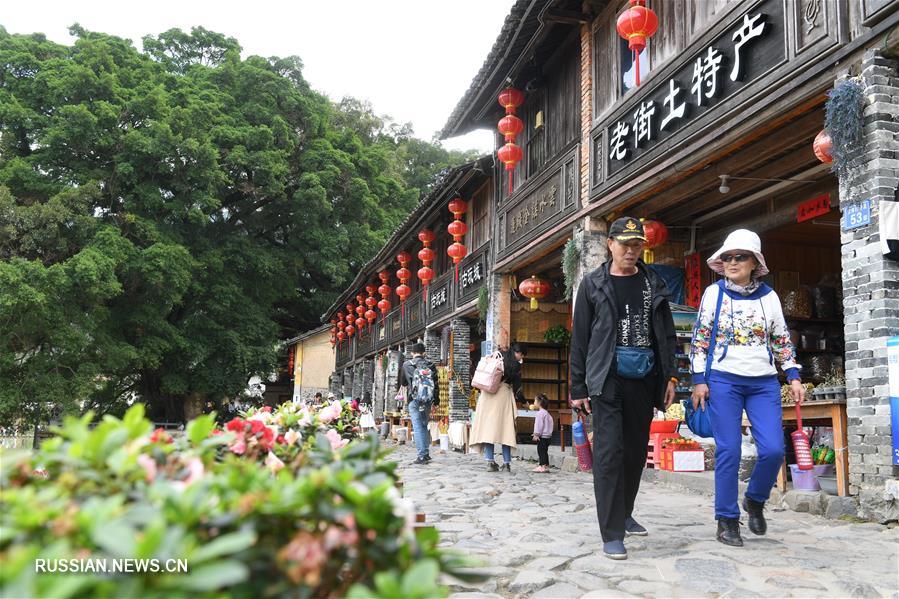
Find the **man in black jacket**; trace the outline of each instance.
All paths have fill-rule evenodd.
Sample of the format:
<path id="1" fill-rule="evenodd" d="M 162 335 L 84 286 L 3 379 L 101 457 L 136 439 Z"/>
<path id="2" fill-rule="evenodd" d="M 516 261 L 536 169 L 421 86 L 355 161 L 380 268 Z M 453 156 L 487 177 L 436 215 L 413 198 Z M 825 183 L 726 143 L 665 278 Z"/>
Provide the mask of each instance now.
<path id="1" fill-rule="evenodd" d="M 653 408 L 666 409 L 674 399 L 676 376 L 676 334 L 667 296 L 668 290 L 661 277 L 639 260 L 646 240 L 642 225 L 638 219 L 623 216 L 610 226 L 608 244 L 612 259 L 584 277 L 579 287 L 574 306 L 570 362 L 572 407 L 593 413 L 594 447 L 594 487 L 604 554 L 613 559 L 627 559 L 623 540 L 626 534 L 646 536 L 647 531 L 633 519 L 632 512 L 646 458 Z"/>
<path id="2" fill-rule="evenodd" d="M 421 343 L 416 343 L 411 346 L 411 359 L 405 361 L 400 370 L 398 380 L 398 388 L 405 387 L 407 407 L 413 427 L 413 431 L 418 454 L 415 464 L 424 465 L 431 461 L 429 450 L 431 441 L 428 429 L 428 425 L 432 405 L 439 404 L 439 391 L 438 374 L 436 365 L 425 357 L 425 346 Z"/>

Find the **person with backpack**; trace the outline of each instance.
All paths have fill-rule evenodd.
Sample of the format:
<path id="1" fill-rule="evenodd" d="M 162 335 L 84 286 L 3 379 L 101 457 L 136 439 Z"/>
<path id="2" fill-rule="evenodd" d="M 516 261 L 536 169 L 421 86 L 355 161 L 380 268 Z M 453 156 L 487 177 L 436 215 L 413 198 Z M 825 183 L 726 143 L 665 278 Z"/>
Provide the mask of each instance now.
<path id="1" fill-rule="evenodd" d="M 412 357 L 404 362 L 399 373 L 398 388 L 406 387 L 406 397 L 408 409 L 413 428 L 414 437 L 418 454 L 414 464 L 424 465 L 431 461 L 429 450 L 431 440 L 428 428 L 429 419 L 432 406 L 439 404 L 439 392 L 437 366 L 424 356 L 425 346 L 421 343 L 416 343 L 411 346 Z"/>

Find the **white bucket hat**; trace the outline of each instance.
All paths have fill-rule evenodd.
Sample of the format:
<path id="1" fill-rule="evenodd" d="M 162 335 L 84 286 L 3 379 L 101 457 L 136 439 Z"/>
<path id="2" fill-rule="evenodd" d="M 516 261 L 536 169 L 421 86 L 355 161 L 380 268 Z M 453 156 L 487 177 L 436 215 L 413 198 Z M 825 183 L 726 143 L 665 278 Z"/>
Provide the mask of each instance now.
<path id="1" fill-rule="evenodd" d="M 738 229 L 729 234 L 721 247 L 713 255 L 708 258 L 707 263 L 711 269 L 720 275 L 724 276 L 724 264 L 720 257 L 723 253 L 733 250 L 747 250 L 752 252 L 758 262 L 758 265 L 753 272 L 753 276 L 757 278 L 764 276 L 769 273 L 764 256 L 761 252 L 761 242 L 759 236 L 755 233 L 746 229 Z"/>

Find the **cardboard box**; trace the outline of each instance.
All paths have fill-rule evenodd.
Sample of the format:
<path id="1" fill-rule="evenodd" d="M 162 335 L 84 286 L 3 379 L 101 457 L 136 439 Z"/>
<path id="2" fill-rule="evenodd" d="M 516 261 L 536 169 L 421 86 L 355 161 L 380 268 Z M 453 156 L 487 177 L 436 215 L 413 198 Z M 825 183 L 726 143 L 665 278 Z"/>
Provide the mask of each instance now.
<path id="1" fill-rule="evenodd" d="M 663 447 L 661 454 L 660 468 L 664 470 L 679 472 L 700 472 L 704 471 L 704 453 L 702 449 L 674 449 L 670 447 Z"/>

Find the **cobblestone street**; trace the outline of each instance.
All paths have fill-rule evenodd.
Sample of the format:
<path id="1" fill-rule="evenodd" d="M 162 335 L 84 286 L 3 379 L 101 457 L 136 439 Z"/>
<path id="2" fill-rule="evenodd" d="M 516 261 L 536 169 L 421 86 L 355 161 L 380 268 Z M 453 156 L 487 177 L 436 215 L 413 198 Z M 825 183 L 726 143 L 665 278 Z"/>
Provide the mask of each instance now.
<path id="1" fill-rule="evenodd" d="M 629 537 L 626 541 L 630 559 L 617 563 L 602 556 L 590 475 L 553 470 L 549 475 L 530 472 L 536 463 L 513 460 L 511 474 L 486 472 L 482 456 L 432 451 L 433 462 L 426 467 L 411 465 L 415 449 L 401 445 L 393 457 L 400 462 L 406 495 L 441 533 L 443 544 L 483 560 L 487 582 L 469 585 L 447 580 L 453 597 L 584 597 L 899 597 L 899 529 L 874 524 L 836 521 L 775 508 L 768 509 L 769 535 L 757 538 L 743 526 L 745 548 L 730 548 L 716 541 L 711 497 L 648 482 L 642 484 L 634 517 L 650 531 L 648 537 Z"/>

